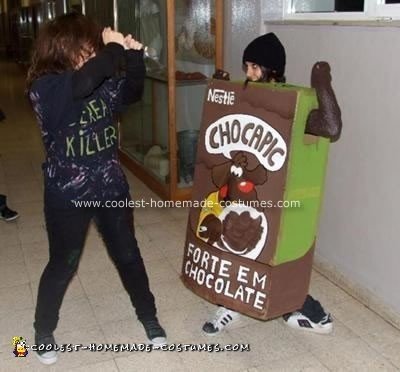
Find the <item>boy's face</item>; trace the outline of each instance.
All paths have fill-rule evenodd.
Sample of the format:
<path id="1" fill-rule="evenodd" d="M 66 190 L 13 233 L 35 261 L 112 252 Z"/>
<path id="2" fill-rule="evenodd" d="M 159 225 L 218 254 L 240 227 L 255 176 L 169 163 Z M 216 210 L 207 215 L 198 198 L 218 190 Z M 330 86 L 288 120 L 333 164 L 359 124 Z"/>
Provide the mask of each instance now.
<path id="1" fill-rule="evenodd" d="M 261 80 L 263 76 L 263 73 L 260 66 L 257 64 L 250 62 L 246 61 L 243 66 L 243 70 L 245 73 L 248 80 L 255 82 Z"/>

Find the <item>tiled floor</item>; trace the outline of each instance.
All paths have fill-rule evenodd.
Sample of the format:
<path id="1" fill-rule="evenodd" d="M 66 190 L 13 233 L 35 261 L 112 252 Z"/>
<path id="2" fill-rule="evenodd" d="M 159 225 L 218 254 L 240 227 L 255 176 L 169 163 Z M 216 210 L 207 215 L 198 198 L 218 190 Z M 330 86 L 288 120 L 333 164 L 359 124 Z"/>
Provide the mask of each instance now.
<path id="1" fill-rule="evenodd" d="M 94 352 L 84 351 L 61 354 L 56 365 L 50 367 L 42 366 L 31 353 L 25 358 L 15 358 L 12 353 L 11 338 L 17 335 L 23 336 L 31 343 L 33 339 L 32 322 L 39 278 L 47 259 L 47 245 L 43 219 L 42 179 L 40 165 L 43 155 L 39 134 L 27 101 L 22 95 L 23 78 L 19 69 L 11 63 L 0 63 L 0 105 L 7 115 L 7 120 L 0 123 L 0 191 L 9 195 L 9 205 L 20 213 L 20 219 L 12 223 L 0 222 L 0 371 L 28 370 L 97 371 L 222 371 L 395 371 L 400 370 L 400 332 L 316 272 L 313 273 L 311 291 L 334 316 L 335 328 L 333 334 L 328 336 L 311 335 L 290 330 L 279 320 L 263 322 L 247 318 L 222 335 L 211 339 L 202 335 L 200 329 L 203 322 L 215 308 L 185 289 L 179 279 L 187 211 L 182 209 L 136 209 L 137 234 L 159 310 L 159 317 L 166 329 L 171 343 L 217 343 L 224 344 L 249 343 L 252 351 L 239 353 L 173 352 L 130 353 Z M 69 288 L 62 307 L 59 325 L 55 335 L 58 343 L 137 343 L 146 341 L 143 330 L 136 320 L 127 295 L 124 291 L 115 270 L 95 229 L 91 228 L 79 269 Z M 127 171 L 134 197 L 148 198 L 156 196 Z"/>

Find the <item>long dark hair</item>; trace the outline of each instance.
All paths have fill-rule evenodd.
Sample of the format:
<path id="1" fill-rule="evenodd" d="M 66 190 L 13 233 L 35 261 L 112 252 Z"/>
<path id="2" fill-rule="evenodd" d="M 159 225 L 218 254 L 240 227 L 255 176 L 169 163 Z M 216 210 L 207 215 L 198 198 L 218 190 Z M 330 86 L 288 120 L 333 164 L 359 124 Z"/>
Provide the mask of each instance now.
<path id="1" fill-rule="evenodd" d="M 265 66 L 260 66 L 260 67 L 262 74 L 261 78 L 256 82 L 270 82 L 285 83 L 286 81 L 286 77 L 284 76 L 278 75 L 276 71 L 269 68 L 263 67 Z M 244 88 L 246 88 L 249 82 L 251 82 L 247 77 L 244 83 Z M 245 68 L 245 66 L 243 66 L 243 71 Z"/>
<path id="2" fill-rule="evenodd" d="M 65 71 L 74 69 L 81 55 L 83 57 L 87 54 L 98 51 L 102 44 L 101 33 L 100 27 L 93 21 L 81 14 L 75 13 L 72 13 L 60 16 L 48 22 L 40 29 L 39 34 L 35 42 L 27 78 L 27 89 L 30 88 L 34 80 L 46 74 L 53 73 L 57 74 Z"/>

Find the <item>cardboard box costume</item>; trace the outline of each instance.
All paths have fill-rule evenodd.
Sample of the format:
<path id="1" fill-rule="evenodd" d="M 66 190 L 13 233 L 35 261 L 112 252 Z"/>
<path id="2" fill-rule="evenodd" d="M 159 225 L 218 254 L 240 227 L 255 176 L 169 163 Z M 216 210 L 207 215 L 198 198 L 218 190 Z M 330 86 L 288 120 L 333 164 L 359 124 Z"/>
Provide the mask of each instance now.
<path id="1" fill-rule="evenodd" d="M 249 84 L 245 90 L 243 84 L 212 79 L 207 88 L 199 137 L 192 200 L 188 223 L 182 270 L 182 279 L 185 285 L 195 293 L 211 302 L 259 319 L 269 319 L 301 308 L 308 292 L 316 233 L 330 139 L 303 134 L 309 111 L 318 107 L 314 89 L 280 84 Z M 282 208 L 282 202 L 300 202 L 300 207 Z"/>

